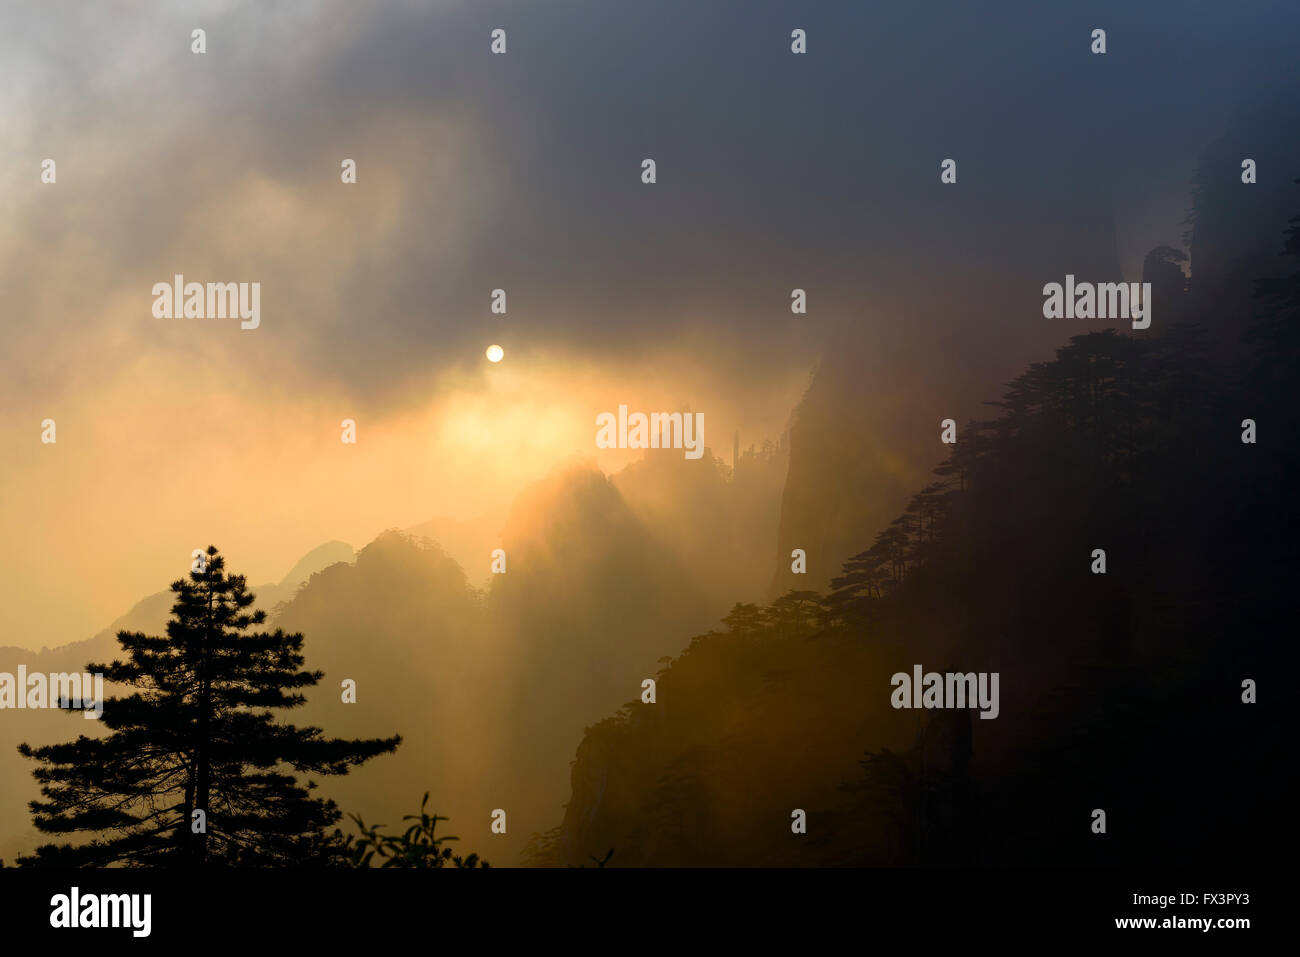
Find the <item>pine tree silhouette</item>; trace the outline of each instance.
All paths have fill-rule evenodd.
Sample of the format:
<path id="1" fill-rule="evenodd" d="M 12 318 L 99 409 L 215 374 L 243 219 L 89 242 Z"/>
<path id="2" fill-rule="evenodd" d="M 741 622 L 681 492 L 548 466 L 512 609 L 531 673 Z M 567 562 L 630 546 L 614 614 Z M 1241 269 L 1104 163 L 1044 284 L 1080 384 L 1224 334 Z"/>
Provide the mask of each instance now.
<path id="1" fill-rule="evenodd" d="M 250 630 L 265 621 L 265 611 L 249 611 L 254 601 L 243 576 L 225 576 L 223 557 L 210 545 L 204 567 L 170 586 L 177 597 L 165 638 L 121 631 L 116 638 L 129 659 L 86 668 L 136 690 L 127 697 L 106 699 L 101 720 L 109 735 L 36 748 L 21 743 L 18 752 L 39 762 L 34 772 L 44 799 L 30 802 L 36 827 L 46 834 L 94 834 L 88 844 L 46 844 L 19 864 L 177 866 L 301 864 L 324 861 L 336 850 L 325 830 L 342 816 L 334 802 L 310 796 L 315 782 L 298 780 L 297 774 L 338 775 L 376 755 L 394 751 L 401 738 L 350 740 L 324 738 L 321 729 L 280 724 L 272 711 L 303 705 L 302 689 L 316 685 L 323 673 L 301 670 L 303 635 Z"/>

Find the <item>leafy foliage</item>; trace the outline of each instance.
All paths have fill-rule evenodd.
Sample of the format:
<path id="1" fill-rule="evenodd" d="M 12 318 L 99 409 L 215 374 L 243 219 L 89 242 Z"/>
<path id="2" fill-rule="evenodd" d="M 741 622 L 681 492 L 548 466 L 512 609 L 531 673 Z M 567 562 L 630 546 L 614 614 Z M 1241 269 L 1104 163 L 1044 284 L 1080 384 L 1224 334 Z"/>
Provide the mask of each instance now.
<path id="1" fill-rule="evenodd" d="M 425 792 L 418 815 L 404 815 L 403 820 L 413 822 L 399 835 L 380 834 L 383 825 L 366 826 L 359 815 L 348 815 L 356 822 L 361 834 L 344 836 L 336 830 L 335 836 L 342 841 L 342 852 L 351 867 L 441 868 L 448 867 L 470 869 L 491 867 L 474 852 L 464 857 L 455 854 L 446 842 L 459 840 L 453 835 L 435 835 L 437 823 L 449 819 L 426 811 L 429 793 Z"/>

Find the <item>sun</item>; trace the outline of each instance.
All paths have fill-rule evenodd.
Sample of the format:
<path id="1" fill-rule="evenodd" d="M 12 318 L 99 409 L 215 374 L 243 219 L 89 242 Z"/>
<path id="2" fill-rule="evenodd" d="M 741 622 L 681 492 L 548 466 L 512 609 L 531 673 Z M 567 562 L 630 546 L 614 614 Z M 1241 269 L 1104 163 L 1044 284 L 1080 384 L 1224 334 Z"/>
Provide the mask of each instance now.
<path id="1" fill-rule="evenodd" d="M 486 351 L 486 356 L 490 362 L 497 363 L 501 361 L 504 356 L 504 351 L 501 346 L 494 344 L 488 347 Z"/>

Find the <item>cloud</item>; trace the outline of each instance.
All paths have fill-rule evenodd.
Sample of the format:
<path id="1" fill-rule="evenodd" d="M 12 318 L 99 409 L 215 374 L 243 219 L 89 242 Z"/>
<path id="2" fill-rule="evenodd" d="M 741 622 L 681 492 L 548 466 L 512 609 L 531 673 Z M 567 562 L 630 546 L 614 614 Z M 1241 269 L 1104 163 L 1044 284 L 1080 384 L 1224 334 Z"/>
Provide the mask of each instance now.
<path id="1" fill-rule="evenodd" d="M 1187 145 L 1214 140 L 1236 103 L 1295 80 L 1295 5 L 1260 5 L 1260 17 L 1183 2 L 1094 9 L 1108 24 L 1112 54 L 1087 54 L 1088 21 L 1054 4 L 878 6 L 775 2 L 565 2 L 82 4 L 58 1 L 7 8 L 0 34 L 0 270 L 5 348 L 0 354 L 1 438 L 12 466 L 0 480 L 5 535 L 30 551 L 0 569 L 25 604 L 0 624 L 31 626 L 56 601 L 58 569 L 127 528 L 129 558 L 76 620 L 97 627 L 165 569 L 160 554 L 226 527 L 269 578 L 328 537 L 363 542 L 379 528 L 446 510 L 466 514 L 554 460 L 585 451 L 595 413 L 624 403 L 704 409 L 715 448 L 738 426 L 748 442 L 781 429 L 825 343 L 890 402 L 863 403 L 859 425 L 872 430 L 909 395 L 928 405 L 970 408 L 1063 333 L 1034 321 L 1042 283 L 1088 263 L 1114 264 L 1127 211 L 1114 194 L 1167 197 L 1140 210 L 1144 236 L 1181 223 Z M 217 320 L 154 319 L 150 288 L 179 272 L 196 281 L 260 281 L 263 323 L 254 332 Z M 367 440 L 395 442 L 370 472 L 331 474 L 338 420 L 351 415 Z M 58 417 L 61 460 L 36 444 L 37 422 Z M 505 346 L 504 374 L 491 380 L 481 357 L 489 341 Z M 193 500 L 205 479 L 236 484 L 208 507 Z M 939 185 L 939 161 L 958 159 L 959 185 Z M 789 314 L 792 288 L 809 290 L 809 315 Z M 489 31 L 508 29 L 509 53 L 489 54 Z M 809 54 L 788 52 L 792 27 L 808 30 Z M 42 158 L 57 159 L 58 185 L 38 183 Z M 508 316 L 488 312 L 494 288 L 508 290 Z M 642 158 L 657 159 L 659 183 L 640 183 Z M 358 184 L 339 183 L 342 159 L 358 161 Z M 506 450 L 496 456 L 473 438 L 501 433 Z M 207 54 L 189 52 L 194 27 L 207 30 Z M 537 411 L 531 432 L 510 402 Z"/>

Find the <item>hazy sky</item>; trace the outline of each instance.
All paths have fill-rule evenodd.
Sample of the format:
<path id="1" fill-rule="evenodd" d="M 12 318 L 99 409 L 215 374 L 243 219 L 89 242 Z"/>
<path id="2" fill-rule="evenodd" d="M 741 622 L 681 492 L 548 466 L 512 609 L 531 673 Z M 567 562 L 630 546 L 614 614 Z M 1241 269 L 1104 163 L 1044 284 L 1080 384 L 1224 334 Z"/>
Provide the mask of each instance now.
<path id="1" fill-rule="evenodd" d="M 6 346 L 0 356 L 0 643 L 38 647 L 84 638 L 185 570 L 191 548 L 216 542 L 254 582 L 279 578 L 310 547 L 337 537 L 361 547 L 382 528 L 503 507 L 523 484 L 576 454 L 613 471 L 630 456 L 594 449 L 594 415 L 618 406 L 703 410 L 706 443 L 729 454 L 733 429 L 758 442 L 782 430 L 832 327 L 851 327 L 882 346 L 880 364 L 905 383 L 915 358 L 934 344 L 968 409 L 1039 350 L 1035 342 L 972 330 L 957 312 L 920 324 L 905 306 L 938 285 L 958 300 L 964 276 L 993 281 L 1015 243 L 1044 245 L 1038 229 L 1069 229 L 1074 210 L 1095 217 L 1130 280 L 1151 246 L 1179 242 L 1197 151 L 1220 134 L 1233 109 L 1295 83 L 1300 6 L 1293 3 L 1090 3 L 1086 15 L 1049 3 L 547 2 L 340 2 L 40 3 L 0 2 L 0 314 Z M 261 328 L 242 331 L 234 320 L 154 318 L 151 287 L 179 272 L 191 280 L 261 282 Z M 938 163 L 959 159 L 959 194 L 939 188 Z M 789 291 L 808 288 L 810 315 L 790 315 Z M 1109 54 L 1091 56 L 1088 35 L 1106 27 Z M 808 55 L 789 53 L 792 28 L 808 30 Z M 507 29 L 508 54 L 488 53 L 492 28 Z M 489 314 L 490 290 L 508 293 L 508 316 Z M 339 442 L 341 419 L 358 421 L 358 445 Z M 489 367 L 482 352 L 493 341 L 506 347 L 505 362 Z M 358 162 L 357 185 L 339 183 L 343 158 Z M 40 421 L 56 419 L 58 443 L 40 444 Z M 40 183 L 41 160 L 57 160 L 57 184 Z M 639 179 L 642 158 L 657 160 L 658 184 Z M 190 53 L 193 28 L 206 29 L 207 53 Z"/>

